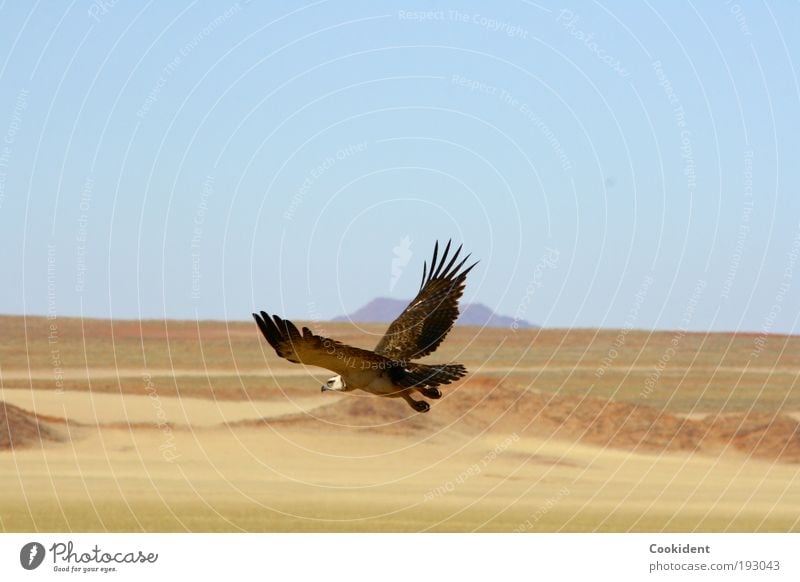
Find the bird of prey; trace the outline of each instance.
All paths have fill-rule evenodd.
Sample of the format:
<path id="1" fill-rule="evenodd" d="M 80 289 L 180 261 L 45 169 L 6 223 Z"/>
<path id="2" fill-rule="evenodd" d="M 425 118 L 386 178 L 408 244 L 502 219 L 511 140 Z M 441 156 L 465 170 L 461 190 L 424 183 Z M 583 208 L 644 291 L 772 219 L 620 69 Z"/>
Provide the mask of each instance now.
<path id="1" fill-rule="evenodd" d="M 291 322 L 263 311 L 253 316 L 263 335 L 279 356 L 291 362 L 322 367 L 337 373 L 320 390 L 346 392 L 358 389 L 383 397 L 402 398 L 417 412 L 428 412 L 430 405 L 424 400 L 415 400 L 411 395 L 415 391 L 430 399 L 439 399 L 442 395 L 437 386 L 448 384 L 464 376 L 468 372 L 462 364 L 424 364 L 412 361 L 434 352 L 451 329 L 458 316 L 458 302 L 463 293 L 467 274 L 473 269 L 477 262 L 463 268 L 470 254 L 457 263 L 462 246 L 458 247 L 448 261 L 451 245 L 449 240 L 440 258 L 438 241 L 436 242 L 429 270 L 425 262 L 419 292 L 402 313 L 391 324 L 373 351 L 349 346 L 335 340 L 316 335 L 304 326 L 301 331 Z"/>

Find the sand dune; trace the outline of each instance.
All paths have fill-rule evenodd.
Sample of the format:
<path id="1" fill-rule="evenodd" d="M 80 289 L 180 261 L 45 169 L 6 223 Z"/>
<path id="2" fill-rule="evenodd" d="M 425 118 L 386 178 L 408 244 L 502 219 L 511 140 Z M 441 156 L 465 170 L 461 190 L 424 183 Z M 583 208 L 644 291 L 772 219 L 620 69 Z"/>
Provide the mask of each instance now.
<path id="1" fill-rule="evenodd" d="M 54 418 L 49 419 L 0 400 L 0 450 L 17 449 L 36 445 L 41 446 L 53 442 L 63 442 L 66 436 L 60 419 Z"/>
<path id="2" fill-rule="evenodd" d="M 0 392 L 0 400 L 37 413 L 76 422 L 80 424 L 101 425 L 125 423 L 156 426 L 162 424 L 177 426 L 205 427 L 263 417 L 278 418 L 282 416 L 311 411 L 315 408 L 331 403 L 331 399 L 319 394 L 305 398 L 261 401 L 217 401 L 199 398 L 159 396 L 155 394 L 140 395 L 79 392 L 59 392 L 50 390 L 13 389 L 3 388 Z"/>
<path id="3" fill-rule="evenodd" d="M 284 429 L 328 430 L 355 433 L 368 431 L 412 437 L 416 435 L 442 433 L 458 433 L 467 437 L 490 433 L 522 433 L 540 438 L 556 439 L 622 449 L 655 452 L 696 451 L 715 454 L 721 451 L 739 451 L 756 457 L 800 464 L 800 424 L 792 415 L 761 413 L 688 416 L 668 413 L 654 408 L 591 398 L 539 394 L 507 389 L 496 389 L 488 395 L 471 389 L 469 381 L 448 397 L 447 405 L 437 406 L 432 414 L 419 415 L 401 401 L 375 398 L 360 392 L 345 394 L 313 394 L 305 397 L 287 396 L 266 400 L 222 401 L 202 398 L 80 392 L 3 388 L 0 392 L 0 399 L 32 414 L 24 417 L 15 411 L 14 419 L 31 419 L 33 413 L 86 425 L 130 425 L 205 428 L 224 425 L 236 427 L 280 426 Z M 19 434 L 30 432 L 20 427 Z"/>
<path id="4" fill-rule="evenodd" d="M 496 390 L 489 399 L 462 388 L 459 398 L 451 397 L 452 405 L 434 415 L 424 416 L 408 412 L 404 403 L 353 396 L 316 408 L 309 414 L 303 413 L 240 422 L 249 426 L 261 424 L 310 429 L 323 423 L 327 429 L 348 431 L 379 430 L 383 433 L 424 434 L 441 431 L 466 435 L 523 433 L 529 436 L 646 452 L 703 452 L 707 454 L 738 451 L 754 457 L 800 464 L 800 424 L 792 415 L 763 413 L 708 415 L 695 419 L 668 413 L 649 407 L 589 398 L 516 393 L 509 389 L 501 397 Z"/>

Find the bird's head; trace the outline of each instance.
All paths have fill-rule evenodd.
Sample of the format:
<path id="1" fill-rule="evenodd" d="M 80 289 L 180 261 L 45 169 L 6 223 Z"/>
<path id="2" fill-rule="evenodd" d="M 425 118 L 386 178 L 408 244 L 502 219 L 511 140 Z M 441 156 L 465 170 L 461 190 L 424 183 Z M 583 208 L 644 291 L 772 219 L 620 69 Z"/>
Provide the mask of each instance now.
<path id="1" fill-rule="evenodd" d="M 321 391 L 346 391 L 347 387 L 345 382 L 342 377 L 339 375 L 328 379 L 326 383 L 321 386 Z"/>

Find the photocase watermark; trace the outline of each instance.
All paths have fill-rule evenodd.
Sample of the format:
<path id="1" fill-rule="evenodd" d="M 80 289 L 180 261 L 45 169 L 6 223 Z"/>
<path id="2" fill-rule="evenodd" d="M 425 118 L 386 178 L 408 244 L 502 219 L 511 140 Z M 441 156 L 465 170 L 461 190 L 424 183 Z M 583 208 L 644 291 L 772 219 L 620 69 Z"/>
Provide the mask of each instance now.
<path id="1" fill-rule="evenodd" d="M 119 0 L 94 0 L 87 10 L 87 14 L 97 22 L 100 22 L 102 16 L 105 16 L 117 4 Z"/>
<path id="2" fill-rule="evenodd" d="M 79 214 L 77 222 L 77 229 L 75 238 L 76 242 L 76 271 L 74 288 L 76 293 L 82 293 L 85 285 L 85 277 L 87 269 L 86 260 L 89 213 L 91 206 L 92 193 L 94 186 L 94 179 L 90 176 L 86 178 L 80 194 L 79 207 Z"/>
<path id="3" fill-rule="evenodd" d="M 53 572 L 66 574 L 109 573 L 119 572 L 123 567 L 132 567 L 136 564 L 152 564 L 158 560 L 159 554 L 154 552 L 134 551 L 106 551 L 96 544 L 90 548 L 78 548 L 71 539 L 66 542 L 54 542 L 47 551 L 40 542 L 29 542 L 21 547 L 19 557 L 20 565 L 26 570 L 34 570 L 42 565 L 49 553 Z"/>
<path id="4" fill-rule="evenodd" d="M 308 326 L 316 335 L 323 336 L 327 335 L 326 324 L 327 320 L 322 317 L 318 309 L 316 302 L 312 299 L 307 301 L 306 305 L 308 316 Z"/>
<path id="5" fill-rule="evenodd" d="M 308 316 L 309 314 L 308 321 L 312 324 L 317 323 L 321 321 L 321 317 L 315 300 L 309 300 L 306 304 Z"/>
<path id="6" fill-rule="evenodd" d="M 586 31 L 578 27 L 580 20 L 580 15 L 573 12 L 567 9 L 561 9 L 556 18 L 556 22 L 574 38 L 580 42 L 603 63 L 623 78 L 630 76 L 630 72 L 623 66 L 621 60 L 607 52 L 595 39 L 595 33 Z"/>
<path id="7" fill-rule="evenodd" d="M 391 263 L 391 275 L 389 287 L 393 291 L 405 268 L 408 264 L 413 254 L 411 250 L 411 245 L 412 241 L 409 235 L 406 235 L 392 248 L 393 256 Z"/>
<path id="8" fill-rule="evenodd" d="M 510 328 L 514 331 L 519 330 L 519 322 L 523 320 L 528 311 L 530 303 L 537 290 L 543 287 L 543 283 L 544 273 L 548 270 L 552 270 L 556 268 L 559 260 L 560 252 L 556 249 L 546 247 L 545 252 L 540 258 L 534 267 L 532 277 L 529 282 L 525 292 L 515 312 Z"/>
<path id="9" fill-rule="evenodd" d="M 54 572 L 67 574 L 88 573 L 116 573 L 121 570 L 121 566 L 130 567 L 136 564 L 153 564 L 158 560 L 159 554 L 154 552 L 134 551 L 106 551 L 96 544 L 90 548 L 77 548 L 72 541 L 53 543 L 48 550 L 52 559 L 52 568 Z M 38 564 L 44 559 L 44 547 L 40 544 L 35 544 L 38 545 L 36 557 Z M 29 544 L 22 549 L 28 548 Z"/>
<path id="10" fill-rule="evenodd" d="M 163 408 L 154 383 L 152 377 L 149 373 L 143 373 L 142 378 L 146 392 L 150 398 L 153 406 L 156 412 L 157 421 L 156 425 L 161 431 L 165 439 L 159 447 L 162 457 L 166 461 L 172 463 L 181 456 L 177 451 L 176 439 L 172 428 L 168 422 L 166 413 Z"/>
<path id="11" fill-rule="evenodd" d="M 496 97 L 501 103 L 516 110 L 532 125 L 540 132 L 560 161 L 562 169 L 566 171 L 573 169 L 573 162 L 566 153 L 560 141 L 553 131 L 541 117 L 525 102 L 516 97 L 507 90 L 479 80 L 474 79 L 458 74 L 452 74 L 451 83 L 460 87 L 467 89 L 471 92 L 476 92 Z"/>
<path id="12" fill-rule="evenodd" d="M 460 473 L 456 478 L 428 491 L 424 495 L 424 501 L 430 501 L 452 492 L 458 487 L 470 479 L 480 474 L 485 468 L 514 443 L 519 441 L 519 435 L 515 432 L 499 443 L 478 462 L 471 465 Z"/>
<path id="13" fill-rule="evenodd" d="M 327 156 L 309 171 L 302 183 L 291 199 L 288 207 L 284 213 L 284 219 L 288 221 L 292 220 L 298 207 L 300 206 L 313 185 L 326 173 L 338 163 L 348 159 L 366 150 L 368 146 L 368 142 L 364 141 L 356 144 L 352 144 L 340 147 L 333 155 Z"/>
<path id="14" fill-rule="evenodd" d="M 555 495 L 549 498 L 524 522 L 514 529 L 514 533 L 522 533 L 531 530 L 538 521 L 540 520 L 561 502 L 561 500 L 570 495 L 570 490 L 566 487 L 562 487 Z"/>
<path id="15" fill-rule="evenodd" d="M 731 0 L 725 0 L 725 5 L 729 7 L 729 11 L 733 16 L 738 26 L 739 30 L 744 36 L 751 37 L 752 33 L 749 28 L 745 15 L 740 4 Z"/>
<path id="16" fill-rule="evenodd" d="M 623 327 L 618 333 L 612 345 L 598 367 L 595 372 L 595 377 L 599 378 L 602 377 L 613 362 L 619 356 L 619 351 L 624 345 L 626 337 L 637 321 L 641 307 L 654 280 L 653 276 L 648 273 L 643 280 L 639 288 L 634 296 L 634 301 L 626 317 Z"/>
<path id="17" fill-rule="evenodd" d="M 394 360 L 386 359 L 374 361 L 367 360 L 359 356 L 353 355 L 347 347 L 332 339 L 324 338 L 322 342 L 322 348 L 327 355 L 334 356 L 343 363 L 345 367 L 353 369 L 366 370 L 391 370 L 397 368 L 405 368 L 408 363 L 404 360 Z"/>
<path id="18" fill-rule="evenodd" d="M 507 91 L 502 90 L 499 97 L 502 102 L 515 109 L 529 122 L 536 128 L 545 139 L 559 159 L 563 171 L 568 171 L 573 169 L 573 163 L 566 153 L 560 141 L 546 122 L 526 103 L 515 97 Z"/>
<path id="19" fill-rule="evenodd" d="M 191 259 L 191 276 L 192 282 L 190 296 L 192 300 L 200 300 L 201 276 L 201 243 L 203 232 L 203 227 L 208 209 L 208 200 L 213 195 L 214 189 L 214 175 L 207 175 L 202 186 L 200 200 L 196 208 L 193 219 L 192 234 L 190 243 Z"/>
<path id="20" fill-rule="evenodd" d="M 6 196 L 7 179 L 8 177 L 7 171 L 12 158 L 13 148 L 14 143 L 22 125 L 23 115 L 28 106 L 27 100 L 30 93 L 29 90 L 23 88 L 18 92 L 11 118 L 5 132 L 0 149 L 0 209 Z"/>
<path id="21" fill-rule="evenodd" d="M 673 335 L 669 344 L 656 364 L 653 371 L 649 374 L 644 383 L 644 387 L 640 392 L 640 397 L 647 398 L 652 394 L 663 372 L 671 360 L 677 354 L 677 349 L 686 333 L 702 296 L 707 286 L 707 282 L 701 279 L 696 284 L 682 316 L 678 330 Z"/>
<path id="22" fill-rule="evenodd" d="M 782 310 L 783 303 L 787 294 L 791 287 L 794 275 L 794 270 L 800 255 L 800 223 L 798 223 L 798 228 L 789 250 L 786 254 L 787 258 L 781 281 L 778 287 L 774 301 L 766 315 L 762 323 L 761 332 L 754 340 L 754 346 L 749 358 L 753 359 L 759 357 L 765 346 L 767 341 L 767 337 L 774 327 L 775 322 Z"/>
<path id="23" fill-rule="evenodd" d="M 491 32 L 503 34 L 510 38 L 516 38 L 527 39 L 529 34 L 528 30 L 512 23 L 487 16 L 478 12 L 463 12 L 455 9 L 445 10 L 411 11 L 399 10 L 397 16 L 399 20 L 418 22 L 425 22 L 448 21 L 474 25 L 485 29 Z"/>
<path id="24" fill-rule="evenodd" d="M 468 13 L 455 10 L 449 10 L 448 13 L 449 20 L 464 23 L 468 23 L 479 26 L 493 32 L 498 32 L 504 34 L 510 38 L 516 38 L 527 39 L 529 34 L 528 30 L 518 25 L 514 25 L 509 22 L 492 18 L 476 12 L 472 13 Z"/>
<path id="25" fill-rule="evenodd" d="M 48 319 L 57 319 L 56 298 L 56 245 L 48 242 L 47 251 L 47 311 Z"/>
<path id="26" fill-rule="evenodd" d="M 679 131 L 680 144 L 679 148 L 684 165 L 683 173 L 687 181 L 687 191 L 692 195 L 696 189 L 696 167 L 693 153 L 692 138 L 692 133 L 687 123 L 684 109 L 669 79 L 663 69 L 661 61 L 657 60 L 651 64 L 660 85 L 663 89 L 672 108 L 672 113 Z"/>
<path id="27" fill-rule="evenodd" d="M 693 148 L 691 138 L 691 131 L 687 128 L 685 113 L 681 104 L 674 112 L 676 123 L 680 131 L 680 145 L 679 149 L 684 163 L 683 173 L 686 178 L 686 184 L 687 190 L 691 195 L 696 189 L 696 166 L 693 154 Z"/>
<path id="28" fill-rule="evenodd" d="M 241 4 L 238 1 L 208 23 L 188 42 L 184 45 L 162 69 L 159 77 L 148 93 L 143 104 L 139 108 L 136 114 L 140 119 L 144 119 L 152 107 L 158 100 L 163 88 L 167 85 L 169 80 L 181 66 L 185 59 L 204 41 L 223 24 L 241 11 Z"/>
<path id="29" fill-rule="evenodd" d="M 63 366 L 59 344 L 59 329 L 57 319 L 56 288 L 56 245 L 49 243 L 47 253 L 47 314 L 48 326 L 47 337 L 50 354 L 50 360 L 56 392 L 61 395 L 64 390 L 63 379 Z"/>
<path id="30" fill-rule="evenodd" d="M 471 92 L 476 92 L 488 95 L 506 98 L 510 94 L 505 90 L 480 80 L 474 79 L 458 74 L 453 74 L 451 77 L 451 83 L 460 87 L 468 89 Z"/>
<path id="31" fill-rule="evenodd" d="M 750 225 L 752 212 L 754 207 L 753 196 L 752 164 L 753 156 L 753 149 L 747 149 L 744 155 L 744 198 L 742 212 L 735 245 L 732 255 L 729 261 L 727 274 L 723 286 L 721 294 L 722 299 L 729 299 L 729 294 L 738 271 L 747 239 L 751 230 Z"/>

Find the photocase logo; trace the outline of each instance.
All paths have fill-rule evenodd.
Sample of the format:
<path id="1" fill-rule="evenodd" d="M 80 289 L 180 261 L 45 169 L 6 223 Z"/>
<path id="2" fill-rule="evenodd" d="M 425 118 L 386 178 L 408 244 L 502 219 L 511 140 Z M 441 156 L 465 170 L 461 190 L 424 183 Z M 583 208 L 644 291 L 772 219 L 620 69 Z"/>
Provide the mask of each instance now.
<path id="1" fill-rule="evenodd" d="M 404 268 L 409 262 L 412 255 L 411 247 L 412 239 L 407 235 L 403 238 L 402 238 L 397 246 L 393 247 L 393 257 L 391 265 L 391 269 L 390 290 L 393 290 L 395 286 L 402 274 Z"/>
<path id="2" fill-rule="evenodd" d="M 29 542 L 23 546 L 20 552 L 20 562 L 23 568 L 27 570 L 33 570 L 40 566 L 44 559 L 45 555 L 45 549 L 43 545 L 37 542 Z"/>

